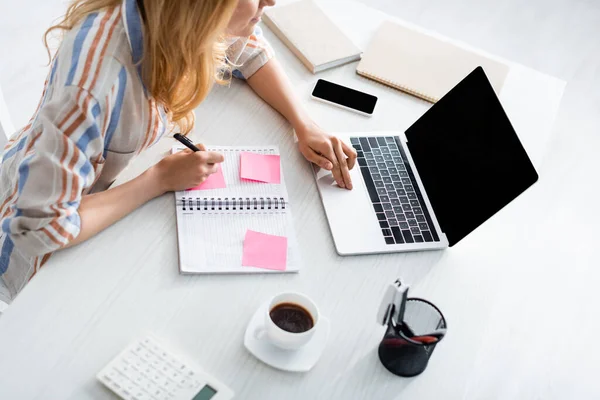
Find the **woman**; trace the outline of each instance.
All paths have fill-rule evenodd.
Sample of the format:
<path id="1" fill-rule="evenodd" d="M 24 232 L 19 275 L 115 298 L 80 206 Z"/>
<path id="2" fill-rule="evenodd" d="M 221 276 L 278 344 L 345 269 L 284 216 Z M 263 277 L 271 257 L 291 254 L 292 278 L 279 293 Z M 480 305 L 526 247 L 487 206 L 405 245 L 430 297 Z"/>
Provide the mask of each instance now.
<path id="1" fill-rule="evenodd" d="M 53 59 L 40 104 L 29 124 L 13 136 L 6 147 L 0 167 L 0 274 L 13 297 L 21 290 L 54 251 L 81 243 L 106 228 L 149 200 L 170 191 L 181 190 L 198 185 L 217 169 L 214 164 L 224 161 L 222 155 L 206 151 L 194 153 L 188 151 L 168 156 L 135 179 L 117 187 L 108 189 L 110 185 L 133 158 L 159 140 L 172 127 L 188 134 L 193 127 L 193 111 L 207 95 L 213 82 L 224 83 L 232 75 L 246 79 L 253 90 L 287 119 L 296 131 L 300 150 L 307 159 L 331 171 L 340 187 L 352 189 L 348 170 L 353 167 L 356 157 L 355 151 L 318 128 L 300 106 L 287 79 L 257 27 L 264 7 L 273 5 L 275 0 L 75 0 L 61 23 L 48 29 L 64 31 L 61 45 Z"/>

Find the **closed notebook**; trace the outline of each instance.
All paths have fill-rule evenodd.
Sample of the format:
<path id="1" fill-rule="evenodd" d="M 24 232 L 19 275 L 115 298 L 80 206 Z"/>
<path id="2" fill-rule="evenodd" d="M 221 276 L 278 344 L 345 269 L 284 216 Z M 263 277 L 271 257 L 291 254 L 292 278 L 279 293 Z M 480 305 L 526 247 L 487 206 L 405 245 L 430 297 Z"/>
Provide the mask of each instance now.
<path id="1" fill-rule="evenodd" d="M 184 274 L 240 274 L 298 272 L 301 266 L 288 196 L 282 173 L 279 184 L 274 184 L 240 179 L 240 153 L 245 152 L 276 155 L 280 153 L 276 147 L 267 146 L 263 147 L 246 146 L 240 147 L 219 146 L 207 149 L 224 154 L 225 161 L 220 166 L 226 184 L 226 188 L 218 187 L 205 190 L 190 190 L 175 192 L 180 272 Z M 285 271 L 243 266 L 244 252 L 244 240 L 248 231 L 252 231 L 287 238 L 287 258 Z M 174 146 L 173 153 L 182 150 L 182 146 Z"/>
<path id="2" fill-rule="evenodd" d="M 509 66 L 453 44 L 386 20 L 378 29 L 364 54 L 362 59 L 357 68 L 357 73 L 371 79 L 411 94 L 423 99 L 434 103 L 442 97 L 459 82 L 478 66 L 482 66 L 495 91 L 499 95 L 509 70 Z"/>
<path id="3" fill-rule="evenodd" d="M 302 0 L 286 5 L 266 9 L 263 18 L 265 23 L 279 38 L 303 63 L 310 71 L 314 73 L 360 59 L 361 50 L 353 44 L 347 36 L 341 31 L 315 2 L 311 0 Z"/>

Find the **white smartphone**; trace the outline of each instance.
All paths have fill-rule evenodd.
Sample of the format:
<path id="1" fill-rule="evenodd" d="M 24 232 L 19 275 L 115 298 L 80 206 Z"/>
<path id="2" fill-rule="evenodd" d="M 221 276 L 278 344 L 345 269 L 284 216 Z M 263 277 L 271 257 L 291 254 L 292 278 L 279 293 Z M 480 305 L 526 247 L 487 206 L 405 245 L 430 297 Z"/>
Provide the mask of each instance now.
<path id="1" fill-rule="evenodd" d="M 366 93 L 343 86 L 321 79 L 319 79 L 314 87 L 311 98 L 324 102 L 367 116 L 372 116 L 376 104 L 378 99 L 377 97 Z"/>

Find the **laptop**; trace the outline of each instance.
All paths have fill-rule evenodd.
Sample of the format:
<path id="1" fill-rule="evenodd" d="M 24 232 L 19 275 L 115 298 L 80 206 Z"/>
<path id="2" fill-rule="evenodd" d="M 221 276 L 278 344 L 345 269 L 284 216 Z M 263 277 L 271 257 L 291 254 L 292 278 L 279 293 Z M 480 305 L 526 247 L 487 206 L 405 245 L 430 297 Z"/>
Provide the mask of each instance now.
<path id="1" fill-rule="evenodd" d="M 342 133 L 336 135 L 355 148 L 358 154 L 357 166 L 351 171 L 354 189 L 349 191 L 339 189 L 328 170 L 315 169 L 315 177 L 337 251 L 341 255 L 365 254 L 442 249 L 456 244 L 536 182 L 538 178 L 536 171 L 500 103 L 483 69 L 478 67 L 452 89 L 404 132 Z"/>

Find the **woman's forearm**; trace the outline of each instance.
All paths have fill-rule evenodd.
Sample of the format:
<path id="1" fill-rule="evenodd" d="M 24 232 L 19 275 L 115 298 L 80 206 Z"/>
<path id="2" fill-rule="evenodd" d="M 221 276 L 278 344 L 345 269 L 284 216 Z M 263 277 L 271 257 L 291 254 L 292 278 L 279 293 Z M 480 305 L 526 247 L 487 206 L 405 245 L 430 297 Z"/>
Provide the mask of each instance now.
<path id="1" fill-rule="evenodd" d="M 300 103 L 287 76 L 279 63 L 276 59 L 271 59 L 253 75 L 247 81 L 253 90 L 264 100 L 287 119 L 296 131 L 300 130 L 312 121 Z"/>
<path id="2" fill-rule="evenodd" d="M 272 59 L 247 80 L 253 90 L 272 107 L 285 117 L 291 124 L 296 132 L 299 148 L 306 159 L 323 168 L 331 171 L 338 186 L 348 189 L 353 189 L 350 171 L 355 164 L 357 153 L 352 147 L 338 138 L 325 132 L 310 118 L 298 99 L 290 82 L 277 60 Z"/>
<path id="3" fill-rule="evenodd" d="M 81 223 L 81 229 L 79 235 L 64 248 L 70 247 L 83 242 L 97 234 L 124 217 L 150 200 L 164 193 L 164 192 L 157 183 L 156 168 L 151 168 L 141 175 L 134 179 L 119 186 L 102 192 L 84 196 L 81 201 L 79 208 L 79 212 Z"/>

